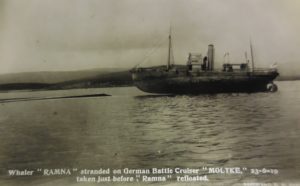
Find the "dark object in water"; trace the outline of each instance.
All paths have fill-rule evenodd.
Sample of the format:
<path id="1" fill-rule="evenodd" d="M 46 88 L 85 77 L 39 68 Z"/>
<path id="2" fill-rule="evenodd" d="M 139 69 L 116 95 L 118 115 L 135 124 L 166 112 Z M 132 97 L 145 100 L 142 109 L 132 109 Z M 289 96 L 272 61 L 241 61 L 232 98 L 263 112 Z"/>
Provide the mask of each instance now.
<path id="1" fill-rule="evenodd" d="M 58 97 L 48 98 L 45 99 L 54 99 L 69 98 L 77 98 L 92 97 L 99 97 L 106 96 L 110 96 L 112 95 L 104 94 L 88 94 L 90 95 L 85 95 L 71 96 Z"/>
<path id="2" fill-rule="evenodd" d="M 171 34 L 169 37 L 169 49 L 168 62 L 166 66 L 158 66 L 147 68 L 135 68 L 131 70 L 132 78 L 136 87 L 143 91 L 151 93 L 178 94 L 190 94 L 213 93 L 242 92 L 257 92 L 268 91 L 273 92 L 277 91 L 277 86 L 272 82 L 279 74 L 276 68 L 268 68 L 264 69 L 254 68 L 254 62 L 253 58 L 252 45 L 250 44 L 252 63 L 252 68 L 249 67 L 249 61 L 246 56 L 246 63 L 237 64 L 225 63 L 223 65 L 223 69 L 217 70 L 214 69 L 214 46 L 209 44 L 207 55 L 203 59 L 201 54 L 189 54 L 187 65 L 177 65 L 171 64 Z M 224 57 L 228 54 L 227 52 Z"/>
<path id="3" fill-rule="evenodd" d="M 63 99 L 76 98 L 80 98 L 97 97 L 110 96 L 112 95 L 104 94 L 88 94 L 90 95 L 85 95 L 71 96 L 55 97 L 36 97 L 14 98 L 0 99 L 0 103 L 14 102 L 25 101 L 43 100 L 56 99 Z"/>

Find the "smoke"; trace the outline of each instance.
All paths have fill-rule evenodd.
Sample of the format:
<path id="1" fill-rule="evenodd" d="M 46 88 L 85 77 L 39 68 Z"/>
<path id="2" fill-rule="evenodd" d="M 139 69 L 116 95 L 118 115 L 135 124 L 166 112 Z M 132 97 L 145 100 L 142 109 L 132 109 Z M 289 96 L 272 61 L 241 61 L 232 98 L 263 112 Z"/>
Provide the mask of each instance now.
<path id="1" fill-rule="evenodd" d="M 221 0 L 164 0 L 160 1 L 144 0 L 62 0 L 58 1 L 46 0 L 29 0 L 25 1 L 13 0 L 0 0 L 0 60 L 1 68 L 0 73 L 5 73 L 25 71 L 71 70 L 107 67 L 119 67 L 130 68 L 144 60 L 145 56 L 156 47 L 157 48 L 144 65 L 165 64 L 167 57 L 167 39 L 170 26 L 172 30 L 175 63 L 185 64 L 186 57 L 189 52 L 199 52 L 206 54 L 208 44 L 215 44 L 217 67 L 222 64 L 224 53 L 229 51 L 231 62 L 245 62 L 244 53 L 249 50 L 249 39 L 252 38 L 257 66 L 267 66 L 277 61 L 278 65 L 291 64 L 296 68 L 300 68 L 296 63 L 300 58 L 298 51 L 300 44 L 300 39 L 297 35 L 300 31 L 300 24 L 297 19 L 300 15 L 300 3 L 296 0 L 283 1 L 279 0 L 229 0 L 225 1 Z"/>

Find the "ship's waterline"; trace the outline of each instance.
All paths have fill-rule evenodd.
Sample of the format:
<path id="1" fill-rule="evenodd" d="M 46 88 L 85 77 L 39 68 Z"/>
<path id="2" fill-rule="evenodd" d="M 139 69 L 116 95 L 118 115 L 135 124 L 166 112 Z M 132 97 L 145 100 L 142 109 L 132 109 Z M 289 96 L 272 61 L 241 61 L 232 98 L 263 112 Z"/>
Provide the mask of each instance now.
<path id="1" fill-rule="evenodd" d="M 244 73 L 239 75 L 237 73 L 234 78 L 230 75 L 222 76 L 210 76 L 206 77 L 201 76 L 189 77 L 159 77 L 155 78 L 153 77 L 145 79 L 139 78 L 138 72 L 133 74 L 134 83 L 136 87 L 143 91 L 153 93 L 167 93 L 188 94 L 211 93 L 241 92 L 251 92 L 268 91 L 268 84 L 272 84 L 272 80 L 278 75 L 276 71 L 271 77 L 257 76 L 259 77 L 248 76 Z"/>

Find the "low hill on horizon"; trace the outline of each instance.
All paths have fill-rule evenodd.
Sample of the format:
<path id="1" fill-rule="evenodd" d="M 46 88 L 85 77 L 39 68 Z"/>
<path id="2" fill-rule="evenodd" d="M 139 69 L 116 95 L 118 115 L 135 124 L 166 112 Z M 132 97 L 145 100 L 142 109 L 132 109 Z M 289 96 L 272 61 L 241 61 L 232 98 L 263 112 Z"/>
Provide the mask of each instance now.
<path id="1" fill-rule="evenodd" d="M 15 90 L 37 90 L 41 89 L 45 90 L 49 89 L 54 90 L 64 89 L 87 88 L 109 87 L 126 86 L 132 86 L 133 84 L 129 70 L 130 69 L 114 68 L 102 68 L 98 69 L 94 69 L 75 71 L 56 71 L 34 72 L 30 72 L 7 74 L 0 74 L 0 90 L 4 91 Z M 287 71 L 279 69 L 280 76 L 276 80 L 280 81 L 291 80 L 300 80 L 300 76 L 296 73 L 288 74 Z"/>
<path id="2" fill-rule="evenodd" d="M 84 88 L 111 87 L 114 86 L 128 86 L 132 85 L 131 75 L 128 69 L 114 68 L 102 68 L 100 69 L 95 69 L 75 71 L 62 71 L 54 72 L 56 71 L 34 72 L 29 72 L 8 74 L 4 74 L 0 75 L 0 90 L 6 91 L 11 90 L 23 90 L 54 89 L 61 89 Z"/>
<path id="3" fill-rule="evenodd" d="M 129 69 L 115 68 L 99 68 L 95 69 L 82 70 L 74 71 L 49 71 L 27 72 L 14 73 L 4 74 L 0 74 L 0 85 L 3 84 L 25 83 L 42 83 L 49 84 L 58 83 L 75 80 L 90 78 L 96 77 L 100 75 L 108 74 L 112 73 L 125 71 L 129 71 Z"/>

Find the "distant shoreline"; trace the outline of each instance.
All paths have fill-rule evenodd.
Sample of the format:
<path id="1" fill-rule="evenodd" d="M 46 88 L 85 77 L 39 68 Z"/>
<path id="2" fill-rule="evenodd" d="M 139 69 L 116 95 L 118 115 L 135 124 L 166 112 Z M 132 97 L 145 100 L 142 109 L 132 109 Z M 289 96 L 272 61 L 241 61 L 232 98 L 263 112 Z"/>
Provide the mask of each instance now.
<path id="1" fill-rule="evenodd" d="M 71 89 L 94 88 L 121 87 L 128 87 L 133 86 L 133 82 L 130 73 L 128 69 L 99 69 L 97 70 L 82 71 L 64 72 L 35 72 L 29 73 L 9 74 L 0 76 L 0 92 L 15 91 L 25 90 L 29 91 L 42 90 L 67 90 Z M 300 76 L 279 76 L 275 81 L 295 81 L 300 80 Z"/>
<path id="2" fill-rule="evenodd" d="M 51 84 L 31 83 L 24 83 L 20 84 L 16 83 L 17 84 L 5 84 L 0 85 L 0 93 L 2 92 L 21 91 L 43 91 L 66 90 L 77 89 L 104 88 L 126 87 L 132 87 L 135 85 L 131 84 L 122 84 L 124 85 L 118 84 L 120 85 L 107 84 L 100 86 L 89 86 L 91 87 L 86 86 L 82 87 L 78 86 L 69 86 L 63 87 L 65 86 L 60 86 L 60 84 Z M 278 81 L 299 81 L 300 79 L 282 79 L 280 80 L 275 80 Z"/>
<path id="3" fill-rule="evenodd" d="M 65 90 L 69 89 L 90 88 L 118 87 L 133 86 L 130 72 L 126 68 L 126 70 L 115 69 L 117 70 L 109 69 L 101 69 L 99 70 L 91 71 L 85 72 L 87 71 L 69 72 L 71 73 L 59 72 L 43 73 L 39 72 L 35 73 L 13 74 L 9 74 L 5 76 L 0 77 L 0 91 L 27 90 Z M 5 78 L 8 83 L 5 83 Z"/>
<path id="4" fill-rule="evenodd" d="M 72 87 L 57 87 L 57 85 L 47 85 L 49 84 L 44 85 L 40 86 L 42 87 L 30 86 L 34 83 L 27 83 L 29 84 L 24 83 L 21 88 L 19 84 L 16 84 L 16 86 L 10 84 L 8 89 L 6 85 L 0 85 L 0 93 L 3 92 L 20 91 L 48 91 L 63 90 L 80 89 L 84 89 L 101 88 L 107 88 L 124 87 L 132 87 L 135 85 L 111 85 L 96 87 L 78 87 L 80 86 Z"/>

